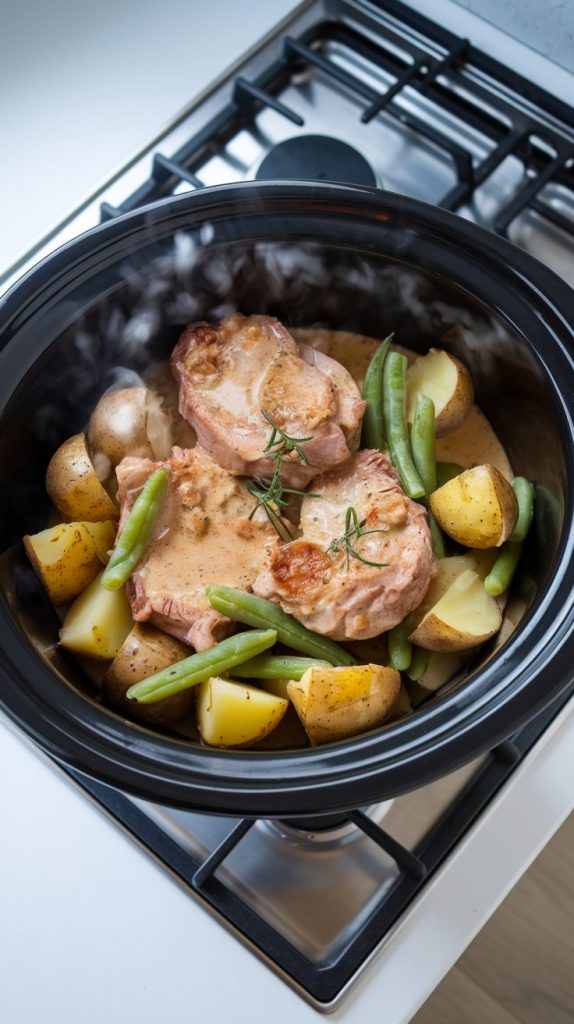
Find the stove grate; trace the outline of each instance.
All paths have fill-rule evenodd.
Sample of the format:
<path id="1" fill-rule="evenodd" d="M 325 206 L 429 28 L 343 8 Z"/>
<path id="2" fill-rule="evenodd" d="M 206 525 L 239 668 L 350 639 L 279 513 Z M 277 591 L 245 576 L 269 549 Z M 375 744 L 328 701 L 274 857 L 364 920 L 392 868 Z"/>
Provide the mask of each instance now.
<path id="1" fill-rule="evenodd" d="M 318 963 L 312 961 L 261 916 L 218 876 L 218 871 L 256 822 L 250 818 L 230 823 L 229 832 L 214 850 L 201 862 L 163 830 L 138 806 L 121 793 L 67 769 L 77 783 L 89 793 L 126 829 L 166 865 L 181 881 L 219 916 L 240 932 L 256 951 L 281 974 L 325 1009 L 329 1009 L 351 983 L 362 965 L 384 940 L 392 926 L 412 902 L 428 877 L 438 868 L 478 817 L 482 809 L 510 776 L 521 758 L 530 750 L 574 691 L 574 685 L 535 719 L 494 749 L 455 800 L 433 826 L 413 853 L 360 810 L 346 811 L 343 817 L 380 846 L 396 863 L 400 874 L 391 889 L 382 896 L 363 923 L 346 937 L 344 945 L 330 958 Z"/>
<path id="2" fill-rule="evenodd" d="M 522 213 L 530 210 L 570 237 L 574 236 L 574 219 L 569 216 L 569 207 L 574 208 L 574 111 L 559 99 L 548 94 L 472 46 L 469 40 L 456 36 L 394 0 L 380 1 L 383 18 L 363 16 L 360 22 L 352 18 L 354 5 L 347 3 L 336 4 L 337 19 L 324 4 L 317 4 L 317 20 L 298 36 L 284 37 L 278 57 L 250 82 L 243 74 L 233 80 L 227 104 L 170 157 L 158 151 L 153 156 L 150 177 L 118 206 L 102 203 L 100 216 L 104 221 L 171 194 L 181 184 L 197 189 L 204 186 L 200 171 L 206 160 L 246 127 L 254 128 L 257 116 L 267 108 L 303 131 L 307 122 L 294 105 L 279 98 L 288 87 L 291 98 L 307 88 L 313 74 L 359 100 L 358 121 L 366 126 L 381 118 L 394 122 L 449 159 L 456 179 L 439 201 L 439 205 L 464 215 L 478 190 L 511 157 L 518 161 L 523 171 L 513 193 L 482 222 L 505 237 Z M 547 185 L 559 186 L 564 193 L 559 202 L 541 196 Z M 473 145 L 468 133 L 474 131 L 480 143 Z M 417 99 L 419 113 L 413 110 L 413 96 Z"/>

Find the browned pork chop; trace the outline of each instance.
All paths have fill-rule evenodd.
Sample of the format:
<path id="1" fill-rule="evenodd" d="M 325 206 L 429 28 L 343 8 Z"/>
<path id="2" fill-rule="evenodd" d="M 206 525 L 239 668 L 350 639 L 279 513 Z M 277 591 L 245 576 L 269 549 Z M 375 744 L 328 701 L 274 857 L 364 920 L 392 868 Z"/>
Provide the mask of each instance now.
<path id="1" fill-rule="evenodd" d="M 263 411 L 291 437 L 312 437 L 301 446 L 309 463 L 304 464 L 296 451 L 292 451 L 282 462 L 282 480 L 288 486 L 303 487 L 319 472 L 343 464 L 358 447 L 361 420 L 365 407 L 356 384 L 347 370 L 328 356 L 296 342 L 287 329 L 275 318 L 261 315 L 246 316 L 234 314 L 213 325 L 195 322 L 185 329 L 172 355 L 172 366 L 180 387 L 179 411 L 196 430 L 199 443 L 220 465 L 236 474 L 271 477 L 275 467 L 273 461 L 263 453 L 273 430 Z"/>
<path id="2" fill-rule="evenodd" d="M 392 628 L 420 603 L 436 570 L 426 511 L 404 494 L 388 458 L 380 452 L 367 450 L 359 453 L 343 467 L 317 478 L 312 487 L 321 497 L 304 499 L 301 512 L 301 538 L 285 545 L 275 541 L 270 548 L 267 565 L 254 582 L 255 593 L 280 603 L 281 607 L 313 631 L 339 640 L 366 639 Z M 347 511 L 354 508 L 362 531 L 381 531 L 358 537 L 349 533 L 349 542 L 358 554 L 370 562 L 386 563 L 385 567 L 368 565 L 348 552 L 342 539 L 333 551 L 333 541 L 345 535 Z"/>
<path id="3" fill-rule="evenodd" d="M 213 462 L 201 448 L 183 449 L 175 447 L 169 460 L 159 462 L 133 457 L 124 458 L 117 467 L 121 511 L 120 528 L 145 481 L 153 471 L 162 466 L 168 467 L 170 472 L 168 491 L 149 546 L 128 582 L 128 594 L 135 620 L 150 622 L 198 650 L 208 648 L 233 631 L 234 626 L 229 619 L 212 609 L 203 590 L 211 583 L 221 583 L 248 589 L 264 564 L 266 542 L 276 535 L 266 519 L 260 522 L 261 512 L 257 512 L 257 521 L 248 518 L 255 502 L 243 482 Z"/>

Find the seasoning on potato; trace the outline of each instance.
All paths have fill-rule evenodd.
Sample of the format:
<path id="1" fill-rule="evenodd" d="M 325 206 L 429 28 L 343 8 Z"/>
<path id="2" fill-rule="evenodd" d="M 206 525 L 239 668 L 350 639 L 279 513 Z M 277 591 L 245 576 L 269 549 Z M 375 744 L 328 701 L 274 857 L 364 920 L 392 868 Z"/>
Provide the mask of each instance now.
<path id="1" fill-rule="evenodd" d="M 28 557 L 45 587 L 51 601 L 56 605 L 65 604 L 80 594 L 96 576 L 107 559 L 107 550 L 112 547 L 115 535 L 115 523 L 109 521 L 94 524 L 81 522 L 63 523 L 33 535 L 26 535 L 23 540 Z"/>
<path id="2" fill-rule="evenodd" d="M 280 723 L 290 703 L 284 698 L 246 684 L 231 681 L 221 677 L 212 677 L 199 685 L 197 696 L 197 722 L 200 734 L 204 742 L 212 746 L 237 747 L 249 745 L 267 736 Z"/>
<path id="3" fill-rule="evenodd" d="M 62 514 L 69 519 L 82 520 L 93 522 L 118 518 L 119 511 L 99 480 L 87 450 L 85 434 L 81 433 L 73 436 L 62 444 L 51 458 L 46 475 L 46 489 L 52 501 Z"/>
<path id="4" fill-rule="evenodd" d="M 65 617 L 60 633 L 60 645 L 77 653 L 101 660 L 113 659 L 120 649 L 131 629 L 133 624 L 131 608 L 124 590 L 109 591 L 100 586 L 101 574 L 99 574 L 74 602 Z"/>
<path id="5" fill-rule="evenodd" d="M 318 667 L 309 669 L 299 681 L 289 681 L 287 690 L 312 744 L 316 745 L 350 737 L 381 724 L 390 715 L 401 691 L 401 674 L 394 669 L 373 664 L 359 666 L 339 667 Z"/>
<path id="6" fill-rule="evenodd" d="M 128 699 L 126 693 L 132 685 L 189 656 L 189 648 L 157 628 L 143 623 L 135 623 L 105 674 L 101 686 L 102 696 L 134 718 L 157 724 L 169 724 L 190 715 L 194 706 L 194 690 L 181 691 L 154 704 L 143 704 Z"/>
<path id="7" fill-rule="evenodd" d="M 511 485 L 493 465 L 485 464 L 467 470 L 447 482 L 429 497 L 431 509 L 442 530 L 460 544 L 474 548 L 500 547 L 511 534 L 518 518 L 518 503 Z"/>

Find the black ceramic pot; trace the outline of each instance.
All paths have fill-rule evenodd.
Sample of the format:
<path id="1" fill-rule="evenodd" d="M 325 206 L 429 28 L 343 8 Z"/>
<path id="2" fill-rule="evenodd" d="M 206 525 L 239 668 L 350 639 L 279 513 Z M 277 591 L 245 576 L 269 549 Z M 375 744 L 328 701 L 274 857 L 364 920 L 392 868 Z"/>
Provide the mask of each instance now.
<path id="1" fill-rule="evenodd" d="M 217 187 L 156 204 L 99 227 L 66 246 L 38 266 L 11 291 L 0 308 L 0 475 L 2 494 L 2 600 L 0 604 L 0 702 L 8 714 L 51 755 L 100 780 L 152 800 L 209 812 L 279 817 L 332 812 L 392 796 L 448 772 L 497 743 L 556 697 L 574 675 L 573 599 L 574 333 L 569 319 L 574 313 L 573 293 L 560 279 L 516 247 L 442 210 L 380 191 L 327 185 L 267 183 Z M 528 570 L 537 595 L 516 631 L 498 652 L 487 649 L 464 684 L 448 688 L 406 720 L 357 738 L 316 749 L 287 752 L 215 751 L 131 723 L 101 704 L 74 662 L 56 649 L 57 620 L 21 553 L 20 536 L 45 526 L 47 506 L 43 483 L 46 464 L 57 444 L 83 426 L 100 392 L 117 378 L 167 356 L 182 326 L 192 319 L 219 315 L 233 309 L 274 313 L 291 325 L 321 324 L 381 336 L 394 329 L 400 343 L 426 350 L 449 326 L 460 325 L 455 351 L 473 371 L 478 401 L 503 441 L 516 471 L 537 482 L 537 520 L 530 544 Z"/>

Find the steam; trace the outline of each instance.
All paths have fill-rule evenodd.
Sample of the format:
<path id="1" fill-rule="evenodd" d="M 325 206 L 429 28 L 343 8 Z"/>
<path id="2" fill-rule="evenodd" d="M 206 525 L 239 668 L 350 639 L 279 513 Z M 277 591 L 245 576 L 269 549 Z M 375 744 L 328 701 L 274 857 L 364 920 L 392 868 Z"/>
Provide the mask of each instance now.
<path id="1" fill-rule="evenodd" d="M 449 344 L 481 374 L 490 375 L 497 348 L 511 344 L 511 336 L 500 321 L 447 283 L 403 263 L 390 261 L 343 247 L 325 246 L 313 241 L 217 241 L 214 225 L 204 224 L 198 232 L 178 231 L 165 243 L 166 249 L 152 260 L 143 252 L 135 253 L 122 264 L 117 285 L 87 310 L 70 319 L 70 326 L 50 351 L 57 351 L 37 380 L 38 398 L 32 416 L 32 432 L 53 448 L 75 429 L 81 429 L 98 398 L 107 391 L 142 384 L 144 373 L 155 363 L 167 359 L 184 325 L 197 319 L 216 320 L 237 310 L 278 315 L 288 326 L 327 326 L 381 337 L 393 330 L 399 343 L 425 350 L 453 326 L 462 327 Z"/>

